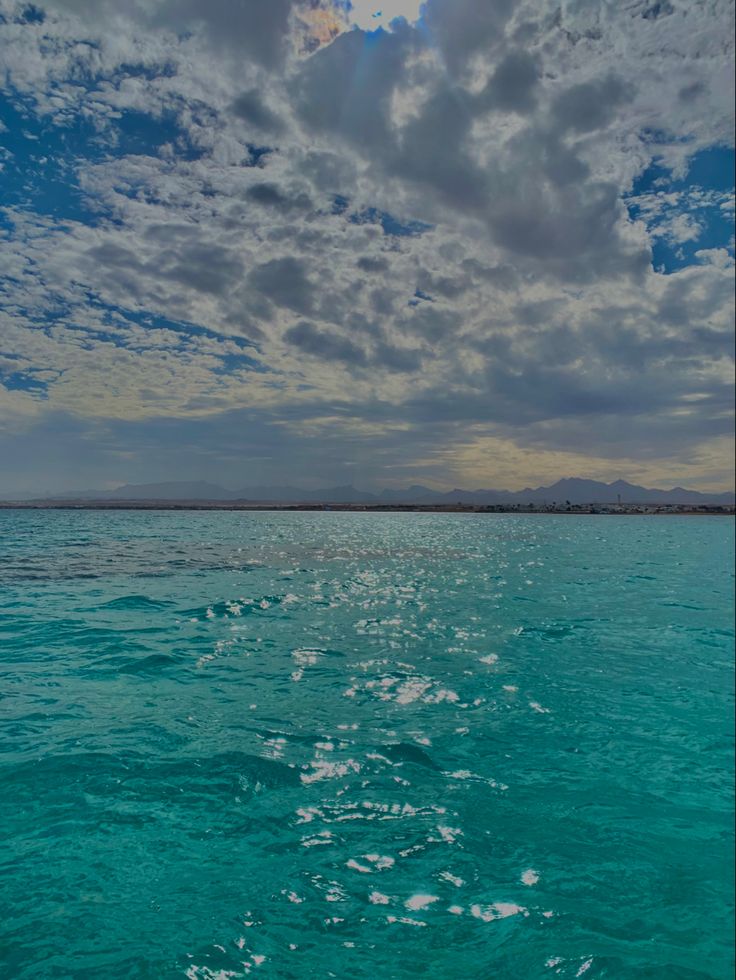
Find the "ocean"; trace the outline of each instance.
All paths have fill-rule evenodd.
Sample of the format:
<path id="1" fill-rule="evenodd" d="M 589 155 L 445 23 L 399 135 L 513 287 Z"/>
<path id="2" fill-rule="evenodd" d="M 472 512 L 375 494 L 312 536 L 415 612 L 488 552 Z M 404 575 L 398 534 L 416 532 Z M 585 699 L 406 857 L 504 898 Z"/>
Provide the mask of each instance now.
<path id="1" fill-rule="evenodd" d="M 240 512 L 3 510 L 0 524 L 0 977 L 13 978 L 228 980 L 232 978 L 438 979 L 623 978 L 725 980 L 733 975 L 733 600 L 734 520 L 727 518 Z"/>

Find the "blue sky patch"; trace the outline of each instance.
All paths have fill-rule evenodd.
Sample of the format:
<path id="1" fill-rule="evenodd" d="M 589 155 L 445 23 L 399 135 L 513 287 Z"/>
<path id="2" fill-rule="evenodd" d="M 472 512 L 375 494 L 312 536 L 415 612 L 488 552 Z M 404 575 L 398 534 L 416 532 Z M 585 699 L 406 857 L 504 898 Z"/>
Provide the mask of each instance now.
<path id="1" fill-rule="evenodd" d="M 247 142 L 246 147 L 249 153 L 249 159 L 246 166 L 255 167 L 260 167 L 264 165 L 262 162 L 266 157 L 274 152 L 274 147 L 260 146 Z"/>
<path id="2" fill-rule="evenodd" d="M 432 225 L 419 221 L 402 222 L 389 213 L 380 210 L 374 207 L 370 207 L 358 212 L 351 214 L 349 220 L 355 224 L 380 224 L 384 234 L 389 236 L 410 237 L 420 235 L 432 229 Z"/>
<path id="3" fill-rule="evenodd" d="M 81 165 L 99 162 L 107 158 L 129 155 L 157 155 L 164 143 L 176 146 L 177 159 L 192 160 L 201 157 L 201 152 L 191 145 L 186 133 L 178 124 L 173 113 L 159 118 L 133 110 L 123 112 L 109 131 L 101 132 L 91 121 L 80 114 L 60 122 L 49 117 L 40 117 L 20 99 L 0 94 L 0 157 L 2 180 L 0 187 L 0 207 L 18 207 L 63 220 L 76 220 L 89 224 L 98 221 L 98 212 L 90 204 L 79 186 L 77 171 Z M 268 151 L 254 147 L 256 163 Z"/>
<path id="4" fill-rule="evenodd" d="M 408 305 L 411 306 L 417 306 L 421 301 L 430 302 L 435 302 L 434 298 L 430 295 L 418 288 L 414 292 L 413 298 L 409 300 Z"/>
<path id="5" fill-rule="evenodd" d="M 24 24 L 43 23 L 46 15 L 44 11 L 32 4 L 28 4 L 17 16 L 10 18 L 0 13 L 0 23 L 6 23 L 13 22 L 19 24 Z"/>
<path id="6" fill-rule="evenodd" d="M 726 147 L 712 147 L 692 155 L 684 177 L 676 177 L 658 158 L 635 180 L 631 193 L 625 198 L 631 219 L 644 221 L 651 238 L 653 266 L 656 271 L 669 274 L 706 259 L 711 250 L 725 250 L 733 259 L 734 253 L 734 149 Z"/>
<path id="7" fill-rule="evenodd" d="M 0 383 L 6 390 L 11 391 L 15 390 L 25 392 L 43 397 L 47 397 L 48 381 L 37 377 L 32 370 L 28 371 L 11 372 L 0 376 Z"/>
<path id="8" fill-rule="evenodd" d="M 179 126 L 173 113 L 168 113 L 159 118 L 139 111 L 126 111 L 115 121 L 114 126 L 117 138 L 117 144 L 109 148 L 115 156 L 130 155 L 157 155 L 160 148 L 166 144 L 173 144 L 176 148 L 177 160 L 195 160 L 202 156 L 202 152 L 192 145 L 185 131 Z"/>
<path id="9" fill-rule="evenodd" d="M 386 236 L 414 237 L 433 229 L 433 225 L 416 220 L 403 222 L 392 215 L 375 207 L 369 207 L 359 211 L 352 212 L 347 216 L 351 224 L 380 224 L 383 232 Z M 342 194 L 333 194 L 332 199 L 332 205 L 330 213 L 334 215 L 342 215 L 347 213 L 350 207 L 350 199 Z"/>
<path id="10" fill-rule="evenodd" d="M 174 320 L 162 315 L 144 311 L 136 311 L 102 302 L 90 293 L 88 297 L 89 305 L 104 311 L 106 320 L 112 325 L 118 326 L 126 321 L 151 330 L 168 330 L 181 335 L 183 339 L 202 337 L 220 342 L 224 339 L 222 334 L 203 326 L 182 320 Z M 257 350 L 256 345 L 246 338 L 238 336 L 227 336 L 228 341 L 242 350 Z M 254 364 L 258 363 L 254 358 L 250 358 Z"/>
<path id="11" fill-rule="evenodd" d="M 339 194 L 333 196 L 333 205 L 331 211 L 332 214 L 342 214 L 349 208 L 349 199 Z"/>
<path id="12" fill-rule="evenodd" d="M 89 221 L 93 216 L 86 206 L 76 177 L 76 168 L 81 157 L 89 158 L 95 147 L 96 130 L 88 121 L 78 116 L 72 125 L 58 126 L 49 120 L 40 119 L 21 103 L 0 95 L 0 159 L 3 165 L 0 192 L 0 206 L 25 208 L 63 220 Z"/>

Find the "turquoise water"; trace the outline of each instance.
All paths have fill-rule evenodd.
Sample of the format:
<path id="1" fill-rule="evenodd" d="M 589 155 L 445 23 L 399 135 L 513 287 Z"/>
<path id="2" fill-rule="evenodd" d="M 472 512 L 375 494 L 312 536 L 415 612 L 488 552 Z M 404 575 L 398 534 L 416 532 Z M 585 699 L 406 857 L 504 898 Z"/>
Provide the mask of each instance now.
<path id="1" fill-rule="evenodd" d="M 0 511 L 0 977 L 5 978 L 415 978 L 726 978 L 732 976 L 733 876 L 733 520 L 725 519 L 298 513 Z"/>

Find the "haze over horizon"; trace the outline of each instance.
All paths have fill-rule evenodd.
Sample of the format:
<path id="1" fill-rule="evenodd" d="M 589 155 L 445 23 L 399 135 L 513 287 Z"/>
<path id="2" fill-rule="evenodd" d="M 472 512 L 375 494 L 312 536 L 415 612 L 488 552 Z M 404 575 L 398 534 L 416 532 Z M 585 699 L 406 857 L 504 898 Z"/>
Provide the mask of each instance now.
<path id="1" fill-rule="evenodd" d="M 733 4 L 726 0 L 584 4 L 573 0 L 391 0 L 381 5 L 365 0 L 56 0 L 52 3 L 0 0 L 0 491 L 58 493 L 77 488 L 188 480 L 242 486 L 496 488 L 515 490 L 552 484 L 570 472 L 598 481 L 721 492 L 733 490 L 734 269 Z"/>
<path id="2" fill-rule="evenodd" d="M 351 485 L 314 487 L 248 485 L 228 488 L 208 481 L 178 481 L 119 485 L 112 488 L 70 489 L 57 493 L 27 491 L 8 495 L 0 492 L 0 504 L 49 504 L 55 506 L 69 502 L 91 504 L 107 502 L 156 503 L 271 503 L 279 505 L 303 504 L 434 505 L 518 505 L 555 503 L 563 505 L 624 504 L 733 506 L 736 501 L 734 490 L 710 494 L 688 488 L 646 488 L 619 479 L 609 484 L 578 477 L 567 477 L 548 485 L 512 489 L 500 487 L 429 487 L 419 484 L 402 487 L 364 488 Z"/>

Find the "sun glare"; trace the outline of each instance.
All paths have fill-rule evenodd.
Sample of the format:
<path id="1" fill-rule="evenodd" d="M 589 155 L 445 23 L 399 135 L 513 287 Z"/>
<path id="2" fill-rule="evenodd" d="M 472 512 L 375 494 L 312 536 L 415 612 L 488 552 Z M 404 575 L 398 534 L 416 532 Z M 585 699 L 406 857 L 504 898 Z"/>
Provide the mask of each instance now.
<path id="1" fill-rule="evenodd" d="M 401 17 L 405 18 L 409 23 L 416 22 L 420 16 L 420 9 L 424 0 L 378 0 L 352 0 L 348 10 L 348 17 L 351 23 L 365 30 L 375 30 L 380 27 L 388 28 L 392 20 Z"/>

